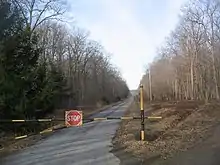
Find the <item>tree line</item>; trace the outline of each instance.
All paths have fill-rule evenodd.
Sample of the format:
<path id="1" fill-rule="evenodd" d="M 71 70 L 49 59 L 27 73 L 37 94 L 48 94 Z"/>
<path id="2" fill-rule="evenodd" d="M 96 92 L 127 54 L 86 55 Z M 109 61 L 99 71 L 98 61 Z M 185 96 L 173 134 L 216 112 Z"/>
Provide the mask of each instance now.
<path id="1" fill-rule="evenodd" d="M 97 42 L 89 39 L 89 33 L 74 25 L 68 26 L 62 17 L 66 10 L 64 1 L 60 0 L 0 0 L 0 118 L 6 119 L 25 118 L 33 118 L 37 117 L 37 110 L 43 111 L 43 115 L 57 108 L 75 108 L 80 105 L 89 105 L 106 104 L 117 101 L 125 97 L 129 94 L 129 90 L 125 81 L 122 77 L 118 69 L 110 61 L 111 55 Z"/>
<path id="2" fill-rule="evenodd" d="M 219 100 L 220 96 L 220 0 L 191 0 L 182 7 L 178 24 L 166 40 L 164 44 L 158 49 L 156 58 L 152 63 L 148 65 L 146 72 L 141 81 L 144 85 L 146 98 L 148 100 L 208 100 L 216 99 Z"/>

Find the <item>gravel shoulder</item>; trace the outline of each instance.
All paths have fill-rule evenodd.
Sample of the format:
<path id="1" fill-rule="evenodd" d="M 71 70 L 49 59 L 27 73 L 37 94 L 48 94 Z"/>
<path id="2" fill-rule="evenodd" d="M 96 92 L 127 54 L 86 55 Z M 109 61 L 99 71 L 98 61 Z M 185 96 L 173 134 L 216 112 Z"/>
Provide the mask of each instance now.
<path id="1" fill-rule="evenodd" d="M 189 101 L 184 101 L 182 102 L 172 102 L 154 103 L 150 105 L 145 106 L 146 114 L 153 116 L 162 116 L 163 118 L 157 121 L 149 120 L 145 121 L 146 129 L 146 139 L 148 140 L 143 142 L 139 141 L 140 121 L 123 121 L 120 127 L 117 131 L 117 133 L 113 141 L 114 146 L 119 153 L 124 153 L 120 155 L 124 155 L 132 155 L 136 160 L 140 164 L 158 164 L 164 164 L 174 162 L 173 164 L 177 163 L 178 161 L 177 155 L 181 155 L 179 157 L 184 158 L 183 153 L 190 152 L 194 149 L 194 154 L 200 146 L 211 138 L 215 139 L 213 136 L 216 131 L 216 125 L 218 129 L 219 124 L 220 110 L 219 112 L 220 103 L 214 102 L 209 103 L 205 104 L 201 102 Z M 139 115 L 139 108 L 137 103 L 133 103 L 127 112 L 127 115 L 132 116 L 132 115 L 136 116 Z M 125 158 L 121 157 L 121 159 L 126 159 L 126 156 Z M 177 159 L 175 162 L 175 158 Z"/>

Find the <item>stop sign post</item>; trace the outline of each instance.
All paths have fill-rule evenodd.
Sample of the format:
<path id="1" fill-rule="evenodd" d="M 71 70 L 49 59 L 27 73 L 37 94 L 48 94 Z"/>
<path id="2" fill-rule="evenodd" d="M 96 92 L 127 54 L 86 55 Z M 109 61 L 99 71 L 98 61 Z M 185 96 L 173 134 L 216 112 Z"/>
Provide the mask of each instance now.
<path id="1" fill-rule="evenodd" d="M 65 111 L 65 122 L 66 126 L 81 126 L 83 122 L 82 121 L 83 117 L 82 115 L 82 111 L 72 110 L 68 111 Z"/>

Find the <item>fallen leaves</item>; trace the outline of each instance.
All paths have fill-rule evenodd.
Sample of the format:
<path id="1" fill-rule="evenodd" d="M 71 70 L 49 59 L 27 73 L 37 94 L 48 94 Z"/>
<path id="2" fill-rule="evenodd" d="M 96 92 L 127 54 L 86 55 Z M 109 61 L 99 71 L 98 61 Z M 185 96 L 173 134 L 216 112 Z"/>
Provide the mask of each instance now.
<path id="1" fill-rule="evenodd" d="M 166 159 L 172 156 L 176 153 L 187 150 L 193 146 L 199 143 L 211 133 L 212 128 L 219 120 L 220 116 L 219 107 L 219 103 L 213 103 L 205 105 L 197 102 L 189 101 L 182 102 L 178 102 L 174 104 L 170 103 L 164 103 L 153 105 L 153 107 L 148 107 L 146 114 L 151 114 L 151 116 L 160 116 L 164 117 L 157 122 L 146 120 L 145 124 L 146 136 L 147 141 L 138 141 L 137 137 L 140 131 L 140 121 L 135 120 L 124 122 L 123 121 L 119 130 L 118 128 L 117 134 L 115 140 L 116 143 L 121 145 L 126 150 L 124 151 L 129 152 L 134 155 L 143 159 L 148 159 L 159 155 L 163 158 Z M 138 106 L 136 103 L 133 103 L 130 108 L 126 115 L 139 115 Z"/>

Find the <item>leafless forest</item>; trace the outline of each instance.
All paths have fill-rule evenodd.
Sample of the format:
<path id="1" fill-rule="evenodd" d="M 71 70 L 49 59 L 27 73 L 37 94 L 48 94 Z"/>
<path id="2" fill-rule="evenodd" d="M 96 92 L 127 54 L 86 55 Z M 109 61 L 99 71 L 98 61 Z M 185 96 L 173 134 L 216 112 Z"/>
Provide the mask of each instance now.
<path id="1" fill-rule="evenodd" d="M 148 67 L 145 74 L 140 82 L 144 85 L 147 100 L 204 100 L 206 101 L 220 98 L 220 35 L 220 0 L 190 0 L 192 1 L 183 6 L 179 22 L 175 29 L 166 40 L 163 46 L 158 49 L 157 56 L 153 62 Z"/>
<path id="2" fill-rule="evenodd" d="M 89 32 L 78 27 L 68 16 L 68 5 L 66 1 L 58 0 L 0 0 L 0 75 L 1 79 L 0 84 L 0 113 L 2 118 L 23 118 L 27 117 L 31 118 L 35 116 L 35 110 L 40 109 L 45 113 L 52 110 L 57 109 L 75 108 L 78 106 L 91 106 L 95 107 L 98 105 L 108 104 L 120 100 L 128 95 L 129 89 L 118 68 L 111 64 L 111 54 L 107 52 L 101 44 L 89 38 Z"/>
<path id="3" fill-rule="evenodd" d="M 46 60 L 51 62 L 57 65 L 61 69 L 67 80 L 66 92 L 67 96 L 67 100 L 71 103 L 74 99 L 78 105 L 91 105 L 100 101 L 105 101 L 109 102 L 116 101 L 117 97 L 122 98 L 126 96 L 128 92 L 128 88 L 125 82 L 121 77 L 120 73 L 117 68 L 110 64 L 110 56 L 98 42 L 94 41 L 88 39 L 88 34 L 82 30 L 78 28 L 74 28 L 71 32 L 66 29 L 64 25 L 50 21 L 48 21 L 43 24 L 37 29 L 41 36 L 40 44 L 44 49 L 41 60 Z M 66 100 L 65 96 L 63 99 Z"/>

